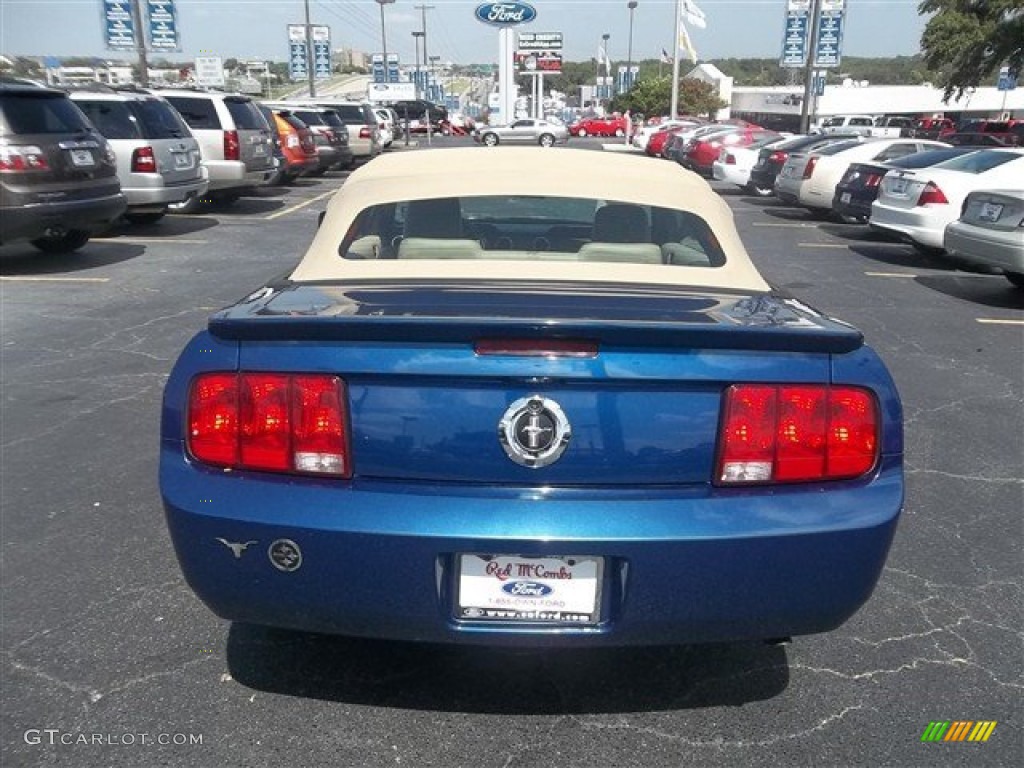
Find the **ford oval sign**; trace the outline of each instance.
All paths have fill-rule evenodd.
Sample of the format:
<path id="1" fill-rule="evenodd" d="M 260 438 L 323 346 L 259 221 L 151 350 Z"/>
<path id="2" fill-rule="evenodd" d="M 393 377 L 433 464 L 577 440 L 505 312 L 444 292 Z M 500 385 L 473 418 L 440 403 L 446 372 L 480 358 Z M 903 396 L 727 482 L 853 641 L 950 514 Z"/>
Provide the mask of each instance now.
<path id="1" fill-rule="evenodd" d="M 514 581 L 501 586 L 502 591 L 510 595 L 522 597 L 541 597 L 549 595 L 553 592 L 552 588 L 542 583 L 531 581 Z"/>
<path id="2" fill-rule="evenodd" d="M 533 6 L 522 2 L 515 2 L 501 3 L 495 2 L 480 5 L 476 8 L 475 15 L 478 20 L 484 23 L 496 26 L 511 26 L 533 21 L 537 14 Z"/>

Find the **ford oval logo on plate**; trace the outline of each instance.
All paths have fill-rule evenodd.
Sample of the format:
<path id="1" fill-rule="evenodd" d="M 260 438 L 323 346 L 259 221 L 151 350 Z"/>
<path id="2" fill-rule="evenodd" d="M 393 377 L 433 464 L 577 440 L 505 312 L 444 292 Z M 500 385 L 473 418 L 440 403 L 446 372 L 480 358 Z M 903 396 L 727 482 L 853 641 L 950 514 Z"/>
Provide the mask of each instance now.
<path id="1" fill-rule="evenodd" d="M 521 597 L 541 597 L 549 595 L 553 592 L 552 588 L 542 583 L 531 581 L 513 581 L 501 587 L 502 591 L 508 594 Z"/>
<path id="2" fill-rule="evenodd" d="M 496 26 L 509 26 L 531 22 L 536 18 L 537 13 L 533 6 L 520 2 L 495 3 L 480 4 L 475 11 L 475 15 L 478 20 L 484 23 Z"/>

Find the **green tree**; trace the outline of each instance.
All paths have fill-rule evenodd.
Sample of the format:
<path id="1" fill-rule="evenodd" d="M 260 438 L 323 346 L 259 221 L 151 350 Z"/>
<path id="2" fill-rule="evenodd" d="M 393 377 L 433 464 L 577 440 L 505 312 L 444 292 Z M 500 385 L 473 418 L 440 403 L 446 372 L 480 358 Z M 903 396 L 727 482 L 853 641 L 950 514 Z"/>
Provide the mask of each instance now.
<path id="1" fill-rule="evenodd" d="M 925 27 L 921 40 L 925 64 L 931 69 L 940 72 L 939 83 L 944 89 L 947 98 L 955 93 L 959 98 L 968 88 L 992 81 L 1001 66 L 1007 65 L 1019 73 L 1024 63 L 1024 8 L 1020 0 L 922 0 L 918 7 L 920 14 L 934 14 Z"/>
<path id="2" fill-rule="evenodd" d="M 668 114 L 671 106 L 671 76 L 640 79 L 628 93 L 620 94 L 613 98 L 610 105 L 612 110 L 623 112 L 627 110 L 649 116 Z M 679 83 L 678 109 L 680 114 L 687 114 L 711 116 L 728 104 L 719 97 L 711 84 L 700 80 L 689 78 L 682 78 Z"/>

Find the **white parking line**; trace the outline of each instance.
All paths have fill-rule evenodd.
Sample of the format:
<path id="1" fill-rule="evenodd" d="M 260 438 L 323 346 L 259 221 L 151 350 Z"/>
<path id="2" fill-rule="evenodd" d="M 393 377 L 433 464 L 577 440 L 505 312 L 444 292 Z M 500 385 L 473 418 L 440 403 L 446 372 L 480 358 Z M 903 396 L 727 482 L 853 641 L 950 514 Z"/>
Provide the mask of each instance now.
<path id="1" fill-rule="evenodd" d="M 984 324 L 1009 325 L 1024 325 L 1024 320 L 1003 319 L 987 318 L 976 318 L 976 322 Z"/>
<path id="2" fill-rule="evenodd" d="M 171 236 L 164 238 L 148 238 L 126 237 L 120 237 L 100 238 L 93 241 L 97 243 L 104 242 L 136 244 L 208 244 L 209 240 L 199 239 L 192 239 L 176 238 Z"/>
<path id="3" fill-rule="evenodd" d="M 273 220 L 299 210 L 313 203 L 334 195 L 337 190 L 331 190 L 315 197 L 264 217 L 265 220 Z"/>
<path id="4" fill-rule="evenodd" d="M 911 273 L 902 273 L 880 272 L 867 271 L 863 273 L 867 276 L 878 277 L 909 278 L 916 278 L 918 275 Z"/>
<path id="5" fill-rule="evenodd" d="M 785 223 L 763 222 L 753 222 L 751 226 L 758 227 L 792 228 L 811 228 L 815 227 L 815 224 L 794 222 Z"/>
<path id="6" fill-rule="evenodd" d="M 19 282 L 58 282 L 81 283 L 105 283 L 109 281 L 109 278 L 83 277 L 67 277 L 45 276 L 0 276 L 0 281 Z"/>

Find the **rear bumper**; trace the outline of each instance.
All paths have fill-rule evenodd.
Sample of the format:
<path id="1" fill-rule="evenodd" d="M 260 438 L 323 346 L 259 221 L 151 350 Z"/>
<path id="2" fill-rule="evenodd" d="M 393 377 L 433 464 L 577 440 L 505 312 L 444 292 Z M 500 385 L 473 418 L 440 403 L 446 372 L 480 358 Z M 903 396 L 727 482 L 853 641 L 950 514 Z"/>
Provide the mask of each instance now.
<path id="1" fill-rule="evenodd" d="M 122 190 L 129 208 L 138 207 L 160 207 L 170 204 L 183 202 L 192 197 L 201 196 L 209 189 L 209 182 L 204 172 L 203 176 L 184 183 L 150 187 L 136 187 L 122 186 Z"/>
<path id="2" fill-rule="evenodd" d="M 272 164 L 262 169 L 249 170 L 244 162 L 238 161 L 213 161 L 203 161 L 209 172 L 209 191 L 224 190 L 260 186 L 269 182 L 276 170 Z"/>
<path id="3" fill-rule="evenodd" d="M 885 233 L 898 240 L 916 243 L 928 247 L 940 249 L 944 248 L 943 242 L 944 226 L 939 226 L 928 218 L 926 208 L 902 209 L 887 206 L 882 208 L 877 202 L 871 208 L 872 217 L 869 222 L 872 229 Z"/>
<path id="4" fill-rule="evenodd" d="M 100 231 L 108 226 L 126 210 L 126 203 L 123 194 L 118 193 L 82 200 L 52 202 L 0 208 L 0 242 L 4 243 L 20 239 L 34 239 L 42 236 L 50 229 Z"/>
<path id="5" fill-rule="evenodd" d="M 167 521 L 182 570 L 190 586 L 215 613 L 230 620 L 327 633 L 434 642 L 529 646 L 611 646 L 690 643 L 778 637 L 827 631 L 843 623 L 868 599 L 878 578 L 892 539 L 904 496 L 900 457 L 886 457 L 874 479 L 827 489 L 811 486 L 724 492 L 701 487 L 674 490 L 598 489 L 539 492 L 533 489 L 445 487 L 434 484 L 314 482 L 212 471 L 189 464 L 178 441 L 165 440 L 161 446 L 161 484 Z M 603 622 L 594 627 L 497 626 L 454 618 L 457 553 L 600 556 L 606 559 L 602 587 Z M 267 550 L 277 539 L 289 539 L 302 550 L 302 567 L 288 574 L 274 568 Z M 249 545 L 238 557 L 219 539 Z"/>
<path id="6" fill-rule="evenodd" d="M 1024 236 L 1020 231 L 999 233 L 956 220 L 947 226 L 944 236 L 944 245 L 950 255 L 967 263 L 995 267 L 1009 272 L 1024 273 Z"/>
<path id="7" fill-rule="evenodd" d="M 871 211 L 871 204 L 875 198 L 858 197 L 855 192 L 851 192 L 849 201 L 845 202 L 842 201 L 842 196 L 846 190 L 837 189 L 832 202 L 832 209 L 838 214 L 846 216 L 862 218 L 866 219 L 870 217 Z"/>

